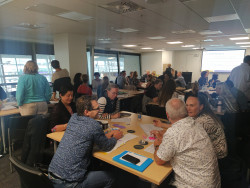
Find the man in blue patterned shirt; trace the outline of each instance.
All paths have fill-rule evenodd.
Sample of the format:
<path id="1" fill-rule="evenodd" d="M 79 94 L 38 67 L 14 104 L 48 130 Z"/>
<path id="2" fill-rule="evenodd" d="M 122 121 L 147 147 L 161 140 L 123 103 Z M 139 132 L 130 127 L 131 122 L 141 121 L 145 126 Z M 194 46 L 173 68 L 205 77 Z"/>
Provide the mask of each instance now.
<path id="1" fill-rule="evenodd" d="M 77 101 L 76 107 L 77 109 L 77 114 L 73 114 L 68 124 L 66 131 L 52 160 L 49 167 L 49 177 L 53 184 L 55 188 L 68 187 L 86 187 L 90 188 L 99 187 L 103 187 L 107 188 L 112 186 L 113 182 L 112 176 L 108 172 L 102 171 L 87 171 L 91 161 L 92 151 L 95 143 L 101 149 L 105 151 L 111 150 L 115 145 L 118 139 L 119 139 L 123 136 L 121 131 L 116 130 L 109 133 L 105 135 L 99 123 L 95 120 L 98 116 L 99 106 L 96 100 L 90 97 L 82 96 Z"/>

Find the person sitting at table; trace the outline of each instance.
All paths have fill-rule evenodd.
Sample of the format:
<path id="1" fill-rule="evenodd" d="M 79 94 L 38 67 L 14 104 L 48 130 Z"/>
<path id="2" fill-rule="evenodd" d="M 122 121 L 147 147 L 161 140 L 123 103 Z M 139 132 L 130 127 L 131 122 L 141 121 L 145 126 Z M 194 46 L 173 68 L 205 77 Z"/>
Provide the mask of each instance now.
<path id="1" fill-rule="evenodd" d="M 99 87 L 98 85 L 97 93 L 98 99 L 101 97 L 106 96 L 106 88 L 108 87 L 109 83 L 109 79 L 106 75 L 105 77 L 104 75 L 102 83 Z"/>
<path id="2" fill-rule="evenodd" d="M 147 82 L 145 89 L 149 89 L 152 85 L 154 80 L 152 75 L 150 74 L 148 74 L 146 78 Z"/>
<path id="3" fill-rule="evenodd" d="M 142 100 L 142 112 L 146 114 L 147 113 L 146 110 L 146 105 L 150 102 L 157 102 L 158 100 L 159 91 L 162 87 L 162 81 L 159 79 L 157 79 L 153 84 L 145 93 Z"/>
<path id="4" fill-rule="evenodd" d="M 214 148 L 216 154 L 218 159 L 221 159 L 227 156 L 227 145 L 224 131 L 222 122 L 219 119 L 214 113 L 211 109 L 207 99 L 207 96 L 203 93 L 200 93 L 191 95 L 187 98 L 186 105 L 187 111 L 189 117 L 193 117 L 196 123 L 200 124 L 205 130 L 210 138 Z"/>
<path id="5" fill-rule="evenodd" d="M 38 73 L 38 66 L 36 62 L 32 61 L 27 61 L 27 62 L 24 67 L 23 71 L 24 75 L 20 76 L 18 81 L 16 94 L 17 104 L 19 107 L 20 113 L 22 116 L 29 115 L 43 114 L 47 114 L 48 110 L 48 105 L 46 104 L 50 101 L 51 95 L 51 90 L 48 82 L 46 78 Z"/>
<path id="6" fill-rule="evenodd" d="M 208 85 L 207 76 L 208 75 L 207 71 L 202 71 L 201 74 L 201 76 L 198 81 L 199 86 L 200 90 L 203 86 L 207 86 Z"/>
<path id="7" fill-rule="evenodd" d="M 131 71 L 129 76 L 126 77 L 126 81 L 129 85 L 133 77 L 133 73 L 135 72 Z"/>
<path id="8" fill-rule="evenodd" d="M 55 69 L 56 73 L 55 71 L 52 75 L 52 79 L 51 81 L 53 85 L 53 91 L 52 98 L 50 99 L 55 100 L 59 100 L 56 97 L 56 92 L 59 91 L 61 86 L 66 84 L 67 81 L 67 84 L 71 84 L 71 80 L 69 76 L 69 73 L 67 69 L 62 69 L 60 68 L 60 64 L 58 60 L 52 60 L 51 63 L 51 67 Z"/>
<path id="9" fill-rule="evenodd" d="M 186 87 L 186 83 L 184 77 L 182 76 L 182 72 L 178 72 L 177 75 L 177 79 L 175 79 L 175 80 L 177 87 L 181 87 L 185 88 Z"/>
<path id="10" fill-rule="evenodd" d="M 115 84 L 109 84 L 106 90 L 107 90 L 107 96 L 104 96 L 98 99 L 98 103 L 100 107 L 100 110 L 98 114 L 100 120 L 101 119 L 113 119 L 121 117 L 120 116 L 120 112 L 119 114 L 120 108 L 120 102 L 117 97 L 118 93 L 118 89 L 119 87 Z"/>
<path id="11" fill-rule="evenodd" d="M 162 88 L 159 94 L 159 98 L 158 100 L 159 106 L 165 106 L 166 102 L 172 98 L 178 98 L 178 93 L 176 91 L 176 84 L 174 80 L 172 79 L 169 80 L 165 83 L 164 83 Z"/>
<path id="12" fill-rule="evenodd" d="M 73 90 L 73 94 L 76 101 L 77 95 L 77 91 L 78 87 L 82 84 L 82 81 L 81 76 L 82 78 L 82 73 L 76 73 L 73 80 L 74 82 Z"/>
<path id="13" fill-rule="evenodd" d="M 141 86 L 139 78 L 138 80 L 138 75 L 137 71 L 134 71 L 133 76 L 129 84 L 132 85 L 133 85 L 137 88 L 140 88 Z"/>
<path id="14" fill-rule="evenodd" d="M 72 102 L 73 98 L 73 86 L 71 85 L 64 85 L 66 86 L 62 86 L 59 92 L 60 98 L 59 102 L 53 107 L 53 110 L 50 116 L 50 125 L 52 128 L 51 130 L 52 132 L 63 131 L 66 129 L 68 122 L 71 117 L 72 114 L 76 112 L 75 102 Z"/>
<path id="15" fill-rule="evenodd" d="M 95 120 L 98 116 L 99 109 L 99 105 L 95 99 L 88 96 L 83 96 L 78 99 L 76 105 L 77 113 L 73 114 L 69 120 L 67 128 L 61 141 L 53 157 L 49 166 L 48 172 L 48 176 L 52 183 L 55 188 L 64 187 L 103 187 L 107 188 L 111 187 L 114 181 L 113 177 L 111 173 L 106 171 L 91 171 L 90 168 L 92 154 L 94 145 L 97 145 L 101 150 L 106 151 L 110 151 L 116 144 L 118 139 L 120 139 L 123 135 L 121 131 L 117 130 L 113 130 L 105 135 L 99 123 Z"/>
<path id="16" fill-rule="evenodd" d="M 220 188 L 221 185 L 219 168 L 218 167 L 217 158 L 215 153 L 211 142 L 206 132 L 202 126 L 197 126 L 193 118 L 187 116 L 187 112 L 185 104 L 182 100 L 174 98 L 169 100 L 166 105 L 167 116 L 172 125 L 163 135 L 159 132 L 155 131 L 151 131 L 156 137 L 154 144 L 155 150 L 154 155 L 154 159 L 157 165 L 165 165 L 167 161 L 169 161 L 173 169 L 175 177 L 172 181 L 170 185 L 177 187 L 201 187 Z"/>
<path id="17" fill-rule="evenodd" d="M 216 99 L 212 98 L 209 93 L 206 93 L 209 99 L 209 101 L 215 108 L 220 100 L 222 103 L 222 109 L 226 110 L 225 111 L 225 112 L 232 113 L 236 113 L 240 111 L 241 110 L 236 99 L 232 94 L 230 91 L 230 90 L 226 83 L 222 82 L 218 82 L 216 86 L 216 93 L 218 96 Z"/>
<path id="18" fill-rule="evenodd" d="M 90 96 L 92 95 L 92 91 L 90 87 L 88 85 L 89 78 L 87 74 L 83 74 L 82 77 L 82 84 L 78 87 L 77 92 L 79 95 L 86 95 Z"/>
<path id="19" fill-rule="evenodd" d="M 210 79 L 208 83 L 209 85 L 209 87 L 217 88 L 216 87 L 217 82 L 220 82 L 220 80 L 218 80 L 218 75 L 219 74 L 215 73 L 212 75 L 212 79 Z"/>
<path id="20" fill-rule="evenodd" d="M 100 78 L 100 73 L 99 72 L 95 72 L 94 75 L 95 79 L 92 80 L 92 88 L 93 92 L 97 92 L 98 87 L 101 85 L 102 81 Z"/>
<path id="21" fill-rule="evenodd" d="M 117 78 L 117 84 L 119 87 L 119 89 L 124 89 L 126 84 L 127 84 L 126 79 L 126 71 L 122 71 L 118 77 Z"/>

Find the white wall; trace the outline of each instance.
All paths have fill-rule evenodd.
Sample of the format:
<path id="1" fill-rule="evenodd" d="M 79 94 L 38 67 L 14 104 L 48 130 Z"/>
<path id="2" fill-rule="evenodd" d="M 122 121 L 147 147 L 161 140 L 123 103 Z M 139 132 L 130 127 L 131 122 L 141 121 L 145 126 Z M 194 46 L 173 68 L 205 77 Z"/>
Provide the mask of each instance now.
<path id="1" fill-rule="evenodd" d="M 163 52 L 157 52 L 143 53 L 141 54 L 141 58 L 142 74 L 145 74 L 147 70 L 150 70 L 150 72 L 155 71 L 157 75 L 162 75 L 163 71 L 163 64 L 167 64 L 172 63 L 173 52 L 171 51 L 165 51 Z"/>

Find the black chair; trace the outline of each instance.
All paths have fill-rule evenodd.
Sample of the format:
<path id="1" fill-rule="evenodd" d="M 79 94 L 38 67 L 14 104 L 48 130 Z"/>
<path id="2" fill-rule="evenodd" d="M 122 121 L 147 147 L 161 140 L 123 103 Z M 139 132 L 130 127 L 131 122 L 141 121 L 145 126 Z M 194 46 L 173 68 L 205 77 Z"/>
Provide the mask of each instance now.
<path id="1" fill-rule="evenodd" d="M 165 107 L 161 107 L 158 105 L 148 104 L 147 106 L 146 104 L 146 109 L 148 117 L 149 116 L 158 117 L 158 118 L 167 119 L 166 112 L 166 111 Z"/>
<path id="2" fill-rule="evenodd" d="M 8 133 L 9 151 L 9 155 L 12 156 L 14 151 L 15 151 L 15 146 L 20 145 L 18 146 L 22 146 L 24 140 L 26 128 L 27 128 L 29 120 L 33 118 L 35 116 L 31 115 L 28 115 L 30 116 L 18 116 L 10 117 L 9 120 Z M 10 162 L 10 169 L 12 173 L 12 167 Z"/>
<path id="3" fill-rule="evenodd" d="M 53 188 L 53 187 L 52 183 L 44 173 L 38 169 L 31 167 L 23 163 L 13 156 L 8 157 L 19 175 L 20 180 L 22 188 Z"/>

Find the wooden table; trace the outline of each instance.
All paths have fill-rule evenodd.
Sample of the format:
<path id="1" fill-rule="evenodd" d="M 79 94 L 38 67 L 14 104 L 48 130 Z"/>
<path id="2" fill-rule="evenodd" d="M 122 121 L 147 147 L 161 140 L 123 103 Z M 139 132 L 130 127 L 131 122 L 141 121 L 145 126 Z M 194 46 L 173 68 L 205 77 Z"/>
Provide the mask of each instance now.
<path id="1" fill-rule="evenodd" d="M 124 92 L 126 93 L 117 96 L 119 100 L 120 99 L 121 101 L 121 99 L 125 99 L 134 97 L 138 95 L 144 94 L 144 90 L 138 90 L 140 91 L 135 90 L 131 90 L 119 89 L 119 91 Z"/>
<path id="2" fill-rule="evenodd" d="M 17 107 L 16 109 L 6 110 L 1 110 L 0 113 L 1 123 L 2 139 L 3 143 L 4 153 L 6 153 L 6 149 L 5 136 L 5 128 L 4 117 L 9 115 L 18 114 L 19 114 L 19 110 Z"/>
<path id="3" fill-rule="evenodd" d="M 140 124 L 151 124 L 152 122 L 155 118 L 148 116 L 143 115 L 142 120 L 138 120 L 138 118 L 137 114 L 131 113 L 131 120 L 130 125 L 125 125 L 125 123 L 116 123 L 118 122 L 112 123 L 110 120 L 109 123 L 112 127 L 113 124 L 119 124 L 127 127 L 125 128 L 127 129 L 121 129 L 125 135 L 127 132 L 127 130 L 135 130 L 134 134 L 138 135 L 138 137 L 134 139 L 129 141 L 125 144 L 110 153 L 103 152 L 101 151 L 97 151 L 93 153 L 93 156 L 99 159 L 108 163 L 124 170 L 148 181 L 152 183 L 152 187 L 154 187 L 161 184 L 163 180 L 165 180 L 168 175 L 172 172 L 172 168 L 169 163 L 163 166 L 159 166 L 154 162 L 147 168 L 146 168 L 143 173 L 133 169 L 116 162 L 112 160 L 113 157 L 121 153 L 126 150 L 154 159 L 153 154 L 144 151 L 144 149 L 140 150 L 135 149 L 133 146 L 138 144 L 138 142 L 142 139 L 142 135 L 146 133 L 141 129 Z M 64 132 L 54 132 L 56 133 L 51 133 L 46 136 L 56 141 L 60 142 L 64 134 Z M 150 142 L 148 146 L 145 146 L 145 148 L 154 143 Z"/>

